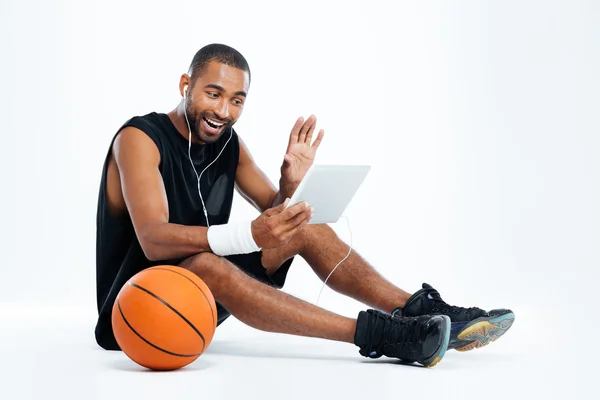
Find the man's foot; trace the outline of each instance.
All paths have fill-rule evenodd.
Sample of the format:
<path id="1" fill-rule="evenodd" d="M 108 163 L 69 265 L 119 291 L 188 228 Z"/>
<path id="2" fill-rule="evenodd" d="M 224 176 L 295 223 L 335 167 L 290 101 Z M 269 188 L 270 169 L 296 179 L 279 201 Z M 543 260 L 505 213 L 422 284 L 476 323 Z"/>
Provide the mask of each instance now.
<path id="1" fill-rule="evenodd" d="M 513 324 L 515 316 L 511 310 L 505 309 L 498 309 L 486 311 L 476 307 L 467 308 L 449 305 L 443 301 L 438 291 L 426 283 L 423 283 L 422 288 L 411 296 L 403 308 L 397 308 L 391 314 L 396 317 L 427 315 L 447 315 L 452 322 L 449 349 L 455 349 L 459 351 L 466 351 L 485 346 L 502 336 Z"/>
<path id="2" fill-rule="evenodd" d="M 414 318 L 406 317 L 393 317 L 380 311 L 372 310 L 361 311 L 358 316 L 354 342 L 360 349 L 359 353 L 365 357 L 378 358 L 383 355 L 400 359 L 406 362 L 417 362 L 427 367 L 431 367 L 435 365 L 443 358 L 449 342 L 450 332 L 450 319 L 445 316 L 423 316 Z"/>

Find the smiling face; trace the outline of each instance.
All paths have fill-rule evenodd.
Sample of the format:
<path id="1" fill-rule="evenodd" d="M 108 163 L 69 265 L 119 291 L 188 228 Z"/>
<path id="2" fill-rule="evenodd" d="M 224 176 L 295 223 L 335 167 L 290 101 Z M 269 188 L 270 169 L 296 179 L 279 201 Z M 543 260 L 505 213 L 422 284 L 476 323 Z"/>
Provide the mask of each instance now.
<path id="1" fill-rule="evenodd" d="M 249 76 L 246 71 L 215 61 L 210 61 L 203 73 L 196 78 L 191 89 L 189 88 L 184 105 L 192 134 L 196 138 L 204 143 L 212 143 L 218 140 L 225 130 L 236 122 L 241 115 L 249 87 Z"/>

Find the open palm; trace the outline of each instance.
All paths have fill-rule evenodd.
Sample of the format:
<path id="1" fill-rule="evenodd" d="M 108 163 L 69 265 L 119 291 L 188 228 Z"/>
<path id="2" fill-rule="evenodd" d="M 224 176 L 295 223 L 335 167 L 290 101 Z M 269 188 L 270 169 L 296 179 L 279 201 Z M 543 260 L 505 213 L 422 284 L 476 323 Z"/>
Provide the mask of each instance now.
<path id="1" fill-rule="evenodd" d="M 301 116 L 296 122 L 291 132 L 288 145 L 281 170 L 281 176 L 285 183 L 289 185 L 298 185 L 314 161 L 317 150 L 324 136 L 324 130 L 320 130 L 315 141 L 311 144 L 313 135 L 316 125 L 316 117 L 312 115 L 305 121 Z"/>

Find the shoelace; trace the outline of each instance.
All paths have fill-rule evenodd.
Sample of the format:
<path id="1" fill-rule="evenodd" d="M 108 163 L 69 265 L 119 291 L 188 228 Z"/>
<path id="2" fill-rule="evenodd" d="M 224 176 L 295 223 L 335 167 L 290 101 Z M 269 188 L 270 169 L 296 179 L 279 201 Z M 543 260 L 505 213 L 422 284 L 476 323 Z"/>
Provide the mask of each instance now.
<path id="1" fill-rule="evenodd" d="M 485 312 L 485 311 L 477 307 L 467 307 L 469 308 L 459 306 L 451 305 L 443 301 L 436 301 L 435 304 L 434 309 L 438 309 L 441 311 L 447 310 L 451 311 L 450 310 L 454 313 L 459 313 L 464 311 L 471 314 L 477 312 Z"/>
<path id="2" fill-rule="evenodd" d="M 382 349 L 384 346 L 394 345 L 398 351 L 398 355 L 406 355 L 413 346 L 418 343 L 420 330 L 418 324 L 418 317 L 406 317 L 400 320 L 395 319 L 390 316 L 379 315 L 378 318 L 375 318 L 370 328 L 371 335 L 369 341 L 373 344 L 373 335 L 376 330 L 377 324 L 381 321 L 384 325 L 381 339 L 378 345 L 370 345 L 365 348 L 365 352 L 372 357 L 378 357 L 383 354 Z"/>
<path id="3" fill-rule="evenodd" d="M 389 324 L 389 332 L 386 336 L 385 327 L 384 330 L 384 338 L 387 336 L 388 341 L 384 339 L 384 345 L 396 345 L 399 350 L 400 355 L 405 355 L 418 343 L 420 330 L 418 324 L 418 318 L 405 318 L 401 320 L 396 320 Z"/>
<path id="4" fill-rule="evenodd" d="M 469 308 L 459 306 L 451 305 L 442 300 L 441 296 L 437 290 L 433 289 L 434 290 L 428 290 L 427 293 L 434 301 L 436 306 L 432 307 L 441 311 L 446 310 L 452 310 L 453 313 L 459 313 L 465 310 L 467 313 L 482 312 L 486 312 L 478 307 L 467 307 Z"/>

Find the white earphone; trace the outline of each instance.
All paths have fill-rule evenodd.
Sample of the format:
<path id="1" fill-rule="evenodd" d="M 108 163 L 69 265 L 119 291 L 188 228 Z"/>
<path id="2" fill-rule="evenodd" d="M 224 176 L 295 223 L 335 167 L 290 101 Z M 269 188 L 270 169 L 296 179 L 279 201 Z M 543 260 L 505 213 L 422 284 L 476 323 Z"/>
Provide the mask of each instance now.
<path id="1" fill-rule="evenodd" d="M 185 103 L 187 92 L 188 85 L 186 84 L 183 89 L 184 106 L 183 107 L 184 113 L 188 128 L 188 157 L 197 178 L 197 183 L 198 193 L 200 197 L 202 204 L 203 210 L 207 225 L 207 227 L 210 227 L 207 212 L 202 196 L 200 186 L 200 179 L 202 175 L 219 157 L 227 146 L 232 137 L 233 131 L 230 127 L 230 136 L 220 152 L 215 159 L 208 165 L 204 169 L 199 175 L 191 158 L 191 130 L 187 114 Z"/>

